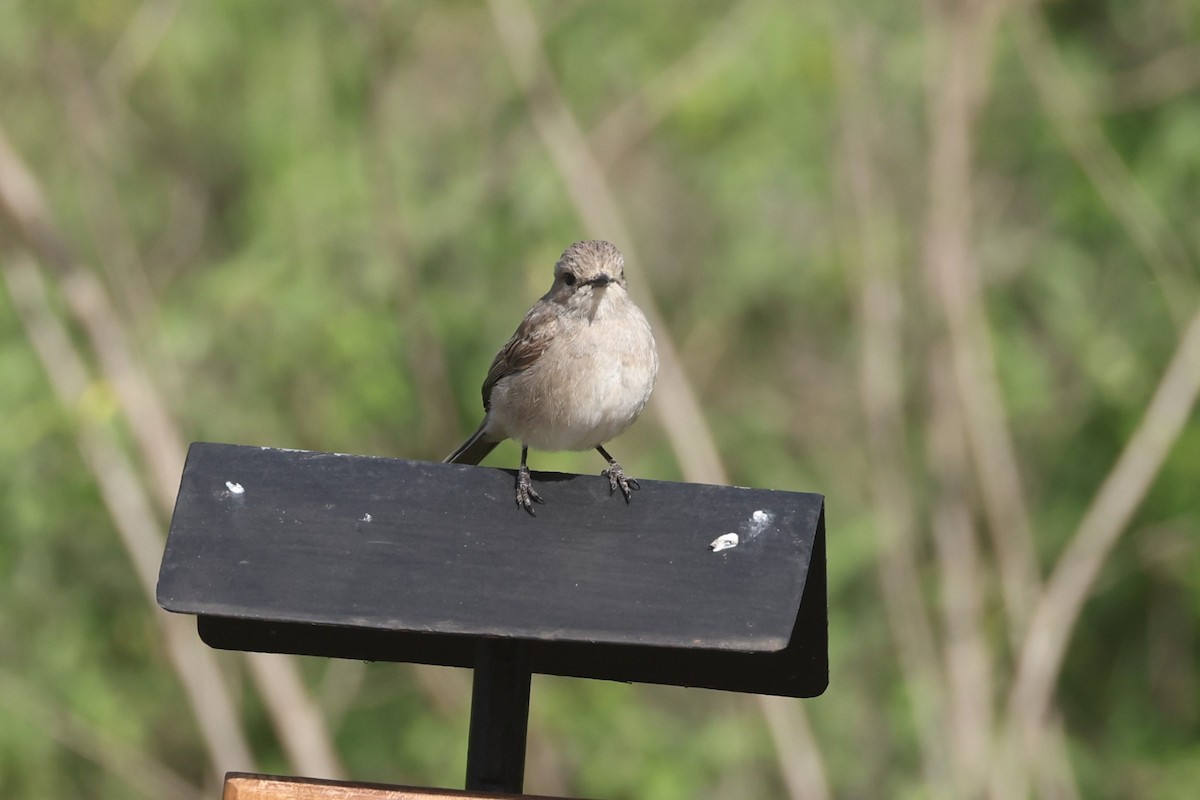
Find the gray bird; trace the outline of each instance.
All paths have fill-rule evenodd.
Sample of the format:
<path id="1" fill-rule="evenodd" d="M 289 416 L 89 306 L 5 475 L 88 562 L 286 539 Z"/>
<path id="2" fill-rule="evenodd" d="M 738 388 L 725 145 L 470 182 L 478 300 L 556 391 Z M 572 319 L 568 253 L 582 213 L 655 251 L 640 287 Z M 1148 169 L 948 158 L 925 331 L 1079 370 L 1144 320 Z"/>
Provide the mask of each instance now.
<path id="1" fill-rule="evenodd" d="M 569 246 L 555 265 L 552 288 L 532 306 L 512 337 L 497 353 L 481 388 L 485 415 L 477 430 L 444 461 L 448 463 L 477 464 L 500 442 L 511 437 L 521 443 L 521 459 L 516 488 L 516 504 L 534 515 L 533 503 L 545 503 L 532 486 L 527 461 L 528 450 L 562 451 L 596 449 L 610 465 L 601 473 L 609 478 L 611 495 L 619 488 L 628 504 L 632 489 L 640 489 L 602 445 L 624 431 L 637 419 L 651 394 L 658 371 L 657 350 L 650 326 L 627 292 L 623 257 L 615 246 L 605 241 L 582 241 Z"/>

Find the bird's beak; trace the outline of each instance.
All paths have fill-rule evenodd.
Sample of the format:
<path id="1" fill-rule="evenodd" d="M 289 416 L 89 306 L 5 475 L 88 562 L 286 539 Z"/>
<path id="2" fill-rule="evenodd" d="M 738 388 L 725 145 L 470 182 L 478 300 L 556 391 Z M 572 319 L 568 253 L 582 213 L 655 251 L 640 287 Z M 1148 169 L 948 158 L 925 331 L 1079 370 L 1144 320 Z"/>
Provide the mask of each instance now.
<path id="1" fill-rule="evenodd" d="M 602 273 L 589 281 L 590 285 L 598 287 L 604 287 L 611 283 L 613 280 L 607 273 Z"/>

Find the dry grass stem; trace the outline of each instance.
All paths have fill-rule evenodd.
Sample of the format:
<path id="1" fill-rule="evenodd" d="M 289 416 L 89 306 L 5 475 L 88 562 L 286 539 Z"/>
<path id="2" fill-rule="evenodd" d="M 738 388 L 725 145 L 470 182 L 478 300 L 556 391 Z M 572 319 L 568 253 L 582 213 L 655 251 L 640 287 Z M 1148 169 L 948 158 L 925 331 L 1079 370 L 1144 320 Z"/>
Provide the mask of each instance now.
<path id="1" fill-rule="evenodd" d="M 928 39 L 942 55 L 928 64 L 930 150 L 928 170 L 930 199 L 925 235 L 925 261 L 928 283 L 944 318 L 959 401 L 964 415 L 976 477 L 1000 571 L 1001 588 L 1014 641 L 1019 640 L 1037 596 L 1040 583 L 1027 504 L 998 379 L 984 303 L 982 280 L 972 247 L 972 162 L 976 115 L 985 93 L 996 24 L 994 2 L 960 2 L 941 5 L 931 16 Z"/>
<path id="2" fill-rule="evenodd" d="M 225 684 L 213 653 L 201 643 L 190 620 L 155 609 L 154 592 L 162 543 L 160 523 L 143 486 L 106 420 L 84 413 L 79 415 L 76 435 L 80 452 L 98 485 L 102 499 L 131 560 L 164 638 L 168 655 L 179 676 L 209 753 L 213 777 L 219 778 L 226 769 L 254 769 L 254 758 L 239 722 L 237 706 Z M 8 291 L 30 341 L 63 408 L 77 411 L 91 382 L 87 368 L 67 332 L 52 310 L 40 274 L 29 257 L 11 257 L 2 270 Z"/>
<path id="3" fill-rule="evenodd" d="M 949 361 L 933 353 L 930 361 L 931 411 L 928 423 L 928 457 L 936 486 L 931 515 L 931 525 L 941 587 L 940 600 L 948 709 L 945 732 L 955 762 L 954 794 L 958 797 L 980 797 L 987 784 L 993 741 L 995 684 L 993 666 L 996 656 L 985 632 L 985 593 L 987 585 L 965 478 L 970 473 L 965 424 L 956 401 Z"/>
<path id="4" fill-rule="evenodd" d="M 121 411 L 141 455 L 159 511 L 168 516 L 173 510 L 178 477 L 182 472 L 186 451 L 183 437 L 154 384 L 136 357 L 125 327 L 99 280 L 76 260 L 51 215 L 36 177 L 27 169 L 0 130 L 0 205 L 16 223 L 29 244 L 53 270 L 69 309 L 83 327 L 104 378 L 116 393 Z M 304 757 L 295 766 L 337 777 L 342 770 L 329 732 L 317 716 L 296 717 L 290 709 L 273 705 L 271 681 L 294 687 L 302 685 L 294 663 L 280 658 L 272 662 L 274 676 L 260 668 L 252 670 L 277 733 L 287 753 Z M 154 592 L 163 542 L 160 524 L 151 510 L 146 516 L 139 510 L 109 503 L 110 513 L 123 509 L 131 514 L 130 524 L 147 535 L 123 539 L 152 607 L 156 607 Z M 90 443 L 86 449 L 95 472 L 95 458 L 116 463 L 126 491 L 119 491 L 113 499 L 131 500 L 144 492 L 135 467 L 127 461 L 114 437 L 110 441 Z M 192 697 L 194 711 L 206 714 L 201 697 Z M 219 672 L 212 672 L 204 680 L 220 682 Z M 71 409 L 70 395 L 60 394 L 60 400 Z M 119 479 L 96 472 L 99 481 Z M 86 376 L 83 358 L 73 356 Z M 302 730 L 297 721 L 319 726 Z M 240 753 L 236 763 L 249 763 Z M 178 626 L 172 621 L 167 628 L 173 632 Z M 175 658 L 176 669 L 186 668 Z M 195 640 L 194 631 L 188 630 L 189 639 Z M 44 363 L 49 373 L 53 365 Z"/>
<path id="5" fill-rule="evenodd" d="M 1006 631 L 1014 647 L 1022 640 L 1042 588 L 1033 540 L 1032 526 L 998 376 L 984 300 L 983 280 L 973 247 L 975 125 L 990 84 L 991 58 L 1000 7 L 990 0 L 965 0 L 955 3 L 933 4 L 928 11 L 928 39 L 939 54 L 927 64 L 928 117 L 930 134 L 928 214 L 924 241 L 927 282 L 943 316 L 954 389 L 954 409 L 941 409 L 961 419 L 997 565 L 1007 621 Z M 982 600 L 979 587 L 958 584 L 961 576 L 946 574 L 946 588 L 960 596 L 946 599 L 947 658 L 956 680 L 951 689 L 957 735 L 968 737 L 955 742 L 960 775 L 967 789 L 978 792 L 989 778 L 970 753 L 993 749 L 991 698 L 970 696 L 989 689 L 992 681 L 974 673 L 988 660 L 982 629 Z M 958 455 L 952 439 L 958 434 L 952 427 L 938 433 L 938 425 L 953 423 L 933 420 L 934 460 L 952 460 L 941 465 L 943 495 L 934 510 L 935 537 L 947 571 L 973 568 L 968 487 L 949 485 Z M 1067 752 L 1065 747 L 1051 748 L 1027 763 L 1009 762 L 1006 776 L 1018 797 L 1024 790 L 1027 771 L 1032 771 L 1044 787 L 1059 782 L 1058 795 L 1075 793 L 1069 762 L 1053 762 L 1053 755 Z M 965 602 L 966 608 L 950 607 Z"/>
<path id="6" fill-rule="evenodd" d="M 865 420 L 870 486 L 879 543 L 876 565 L 888 623 L 894 641 L 914 717 L 927 786 L 944 786 L 949 772 L 947 749 L 942 732 L 945 714 L 940 689 L 944 684 L 934 631 L 923 600 L 918 562 L 917 520 L 909 457 L 906 451 L 902 344 L 905 315 L 894 226 L 898 224 L 894 204 L 876 168 L 877 133 L 870 110 L 878 100 L 863 76 L 872 74 L 869 56 L 872 49 L 867 30 L 839 30 L 835 60 L 840 116 L 837 162 L 847 208 L 838 217 L 849 221 L 841 235 L 852 268 L 846 271 L 857 278 L 857 324 L 862 340 L 859 364 L 859 394 Z"/>

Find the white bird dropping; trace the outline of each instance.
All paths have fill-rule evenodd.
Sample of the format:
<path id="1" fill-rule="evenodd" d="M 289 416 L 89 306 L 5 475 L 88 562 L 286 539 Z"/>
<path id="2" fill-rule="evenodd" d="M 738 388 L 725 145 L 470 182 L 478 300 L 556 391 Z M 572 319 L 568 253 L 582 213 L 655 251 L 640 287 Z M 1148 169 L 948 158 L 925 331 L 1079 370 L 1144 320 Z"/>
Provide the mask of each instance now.
<path id="1" fill-rule="evenodd" d="M 714 552 L 718 552 L 735 547 L 739 544 L 739 537 L 737 533 L 733 532 L 729 532 L 718 537 L 709 545 L 710 549 Z"/>

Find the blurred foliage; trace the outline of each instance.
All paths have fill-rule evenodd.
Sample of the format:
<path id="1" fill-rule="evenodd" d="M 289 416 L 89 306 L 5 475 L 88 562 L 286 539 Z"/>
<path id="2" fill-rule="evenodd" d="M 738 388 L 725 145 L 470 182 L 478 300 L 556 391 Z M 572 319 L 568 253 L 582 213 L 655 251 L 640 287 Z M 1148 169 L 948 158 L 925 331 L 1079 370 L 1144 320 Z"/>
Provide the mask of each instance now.
<path id="1" fill-rule="evenodd" d="M 186 438 L 439 459 L 479 420 L 479 383 L 494 353 L 545 286 L 559 251 L 588 232 L 531 121 L 485 5 L 476 3 L 3 0 L 0 4 L 0 127 L 43 186 L 67 242 L 102 278 Z M 627 218 L 638 273 L 659 307 L 734 483 L 828 494 L 832 684 L 826 696 L 805 702 L 835 797 L 944 797 L 922 772 L 913 702 L 881 604 L 877 513 L 865 475 L 872 461 L 860 408 L 862 233 L 847 222 L 850 178 L 843 154 L 849 84 L 865 87 L 876 177 L 888 211 L 872 230 L 896 264 L 908 317 L 901 349 L 911 478 L 921 510 L 934 502 L 926 458 L 927 376 L 941 328 L 922 262 L 929 191 L 931 4 L 802 4 L 757 0 L 657 3 L 534 2 L 551 71 L 584 132 L 597 132 L 634 97 L 646 130 L 590 140 Z M 1200 292 L 1200 1 L 1058 2 L 1036 8 L 1095 128 L 1127 168 L 1142 196 L 1149 251 L 1069 150 L 1011 28 L 1002 17 L 976 131 L 973 249 L 984 277 L 993 351 L 1046 575 L 1140 418 Z M 0 797 L 136 797 L 118 772 L 63 731 L 85 728 L 205 786 L 211 772 L 152 615 L 74 438 L 82 416 L 125 435 L 111 388 L 98 378 L 79 408 L 60 407 L 6 293 L 0 295 L 0 680 Z M 1057 698 L 1076 781 L 1084 797 L 1193 797 L 1200 774 L 1199 426 L 1194 415 L 1104 572 L 1072 639 Z M 528 790 L 610 798 L 781 797 L 786 791 L 772 736 L 753 702 L 716 692 L 537 678 L 531 729 L 550 766 L 530 770 Z M 468 700 L 440 705 L 407 667 L 301 661 L 354 779 L 461 786 Z M 653 412 L 613 447 L 633 474 L 665 479 L 683 476 Z M 291 771 L 238 660 L 222 657 L 263 769 Z M 986 615 L 1003 694 L 1011 661 L 992 572 Z M 594 454 L 537 454 L 534 468 L 599 471 Z M 0 261 L 23 245 L 14 225 L 0 219 Z M 689 70 L 664 91 L 638 95 L 680 62 Z M 938 579 L 930 556 L 923 576 L 933 603 Z M 490 463 L 512 463 L 517 449 L 506 445 Z"/>

